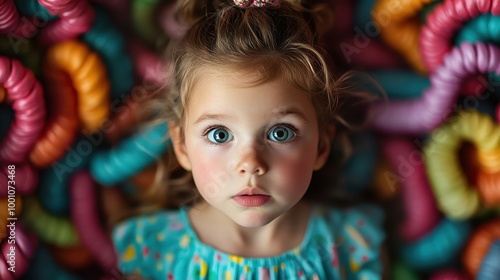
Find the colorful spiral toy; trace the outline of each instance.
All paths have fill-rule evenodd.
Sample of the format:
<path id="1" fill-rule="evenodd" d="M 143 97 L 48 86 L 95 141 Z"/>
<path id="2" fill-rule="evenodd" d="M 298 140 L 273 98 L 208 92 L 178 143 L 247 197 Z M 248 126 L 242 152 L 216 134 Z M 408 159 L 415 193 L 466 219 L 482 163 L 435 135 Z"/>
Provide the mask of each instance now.
<path id="1" fill-rule="evenodd" d="M 38 171 L 29 164 L 19 164 L 15 166 L 15 179 L 14 177 L 15 185 L 15 194 L 21 194 L 26 195 L 31 194 L 35 191 L 38 185 L 39 181 Z M 4 186 L 0 190 L 0 198 L 4 198 L 8 196 L 8 187 L 9 175 L 8 170 L 9 170 L 7 165 L 0 165 L 0 186 Z"/>
<path id="2" fill-rule="evenodd" d="M 98 207 L 95 185 L 90 173 L 86 171 L 80 171 L 72 175 L 70 180 L 71 208 L 71 214 L 76 230 L 81 241 L 101 266 L 104 270 L 111 270 L 116 268 L 117 259 L 110 236 L 105 232 L 100 224 L 99 217 L 97 211 Z"/>
<path id="3" fill-rule="evenodd" d="M 415 99 L 421 96 L 424 91 L 432 85 L 427 77 L 410 71 L 400 70 L 379 70 L 369 72 L 370 77 L 372 77 L 385 91 L 389 100 L 408 99 Z"/>
<path id="4" fill-rule="evenodd" d="M 381 37 L 393 48 L 400 52 L 412 66 L 420 73 L 426 73 L 426 69 L 421 58 L 419 48 L 419 43 L 421 24 L 417 16 L 419 11 L 425 6 L 434 0 L 416 0 L 408 1 L 386 0 L 379 0 L 374 7 L 372 15 L 374 20 L 378 25 L 381 31 Z"/>
<path id="5" fill-rule="evenodd" d="M 17 10 L 13 0 L 5 0 L 0 3 L 0 34 L 5 34 L 13 37 L 13 35 L 20 38 L 31 37 L 36 33 L 36 26 L 27 19 L 25 18 L 22 20 Z"/>
<path id="6" fill-rule="evenodd" d="M 465 274 L 454 269 L 446 269 L 433 274 L 432 274 L 429 280 L 451 280 L 449 279 L 458 280 L 472 280 L 469 276 Z"/>
<path id="7" fill-rule="evenodd" d="M 481 267 L 477 275 L 477 279 L 486 280 L 492 280 L 497 279 L 500 274 L 500 265 L 497 263 L 500 258 L 500 239 L 497 239 L 490 247 L 487 254 L 483 260 Z"/>
<path id="8" fill-rule="evenodd" d="M 93 132 L 99 129 L 103 120 L 107 118 L 110 112 L 109 103 L 109 94 L 110 86 L 107 79 L 106 68 L 97 54 L 93 52 L 84 44 L 78 41 L 70 40 L 55 45 L 48 50 L 46 56 L 46 66 L 48 71 L 55 69 L 61 70 L 69 74 L 77 93 L 78 112 L 83 128 L 89 132 Z"/>
<path id="9" fill-rule="evenodd" d="M 2 253 L 0 265 L 0 279 L 5 280 L 12 280 L 20 278 L 28 269 L 31 264 L 31 261 L 35 253 L 38 242 L 35 236 L 31 234 L 18 222 L 15 229 L 15 243 L 3 242 L 0 244 Z M 15 272 L 13 273 L 7 269 L 12 266 L 9 265 L 10 258 L 9 254 L 12 254 L 12 247 L 14 248 L 15 260 Z"/>
<path id="10" fill-rule="evenodd" d="M 89 161 L 97 147 L 94 147 L 89 139 L 85 139 L 84 137 L 80 137 L 73 146 L 68 149 L 69 151 L 66 155 L 57 162 L 53 163 L 51 167 L 41 171 L 40 180 L 37 192 L 40 203 L 43 209 L 49 213 L 60 217 L 69 216 L 71 202 L 69 192 L 69 179 L 75 172 L 88 167 Z"/>
<path id="11" fill-rule="evenodd" d="M 39 202 L 33 197 L 26 197 L 24 208 L 21 218 L 25 223 L 27 227 L 31 228 L 38 236 L 40 240 L 49 244 L 52 244 L 60 246 L 75 246 L 80 243 L 78 236 L 73 225 L 69 219 L 55 216 L 45 212 L 41 207 Z"/>
<path id="12" fill-rule="evenodd" d="M 432 133 L 429 143 L 424 149 L 426 170 L 428 178 L 433 190 L 440 209 L 446 215 L 451 218 L 458 219 L 467 219 L 477 214 L 483 206 L 477 189 L 469 186 L 468 180 L 463 174 L 462 170 L 458 163 L 458 157 L 457 152 L 464 141 L 468 141 L 474 144 L 477 150 L 483 153 L 498 149 L 500 148 L 500 127 L 495 124 L 489 116 L 481 114 L 475 111 L 462 111 L 454 121 L 438 129 Z"/>
<path id="13" fill-rule="evenodd" d="M 39 82 L 37 81 L 32 72 L 27 69 L 17 60 L 4 57 L 0 57 L 0 85 L 2 85 L 7 93 L 6 100 L 12 107 L 15 112 L 15 119 L 11 124 L 6 136 L 0 141 L 0 163 L 14 164 L 15 163 L 21 163 L 25 161 L 30 150 L 39 138 L 43 130 L 45 122 L 45 103 L 42 88 Z"/>
<path id="14" fill-rule="evenodd" d="M 490 12 L 494 15 L 500 15 L 500 3 L 495 0 L 445 0 L 442 4 L 437 6 L 429 15 L 426 23 L 421 30 L 420 43 L 420 48 L 423 60 L 428 70 L 432 73 L 443 64 L 445 57 L 452 49 L 452 42 L 451 40 L 455 33 L 465 22 L 474 18 L 481 14 L 485 14 Z"/>
<path id="15" fill-rule="evenodd" d="M 132 0 L 132 13 L 133 25 L 135 29 L 141 36 L 145 40 L 152 46 L 160 46 L 165 44 L 166 38 L 160 28 L 156 19 L 156 11 L 158 8 L 161 0 Z"/>
<path id="16" fill-rule="evenodd" d="M 373 107 L 373 112 L 374 116 L 373 127 L 378 130 L 391 133 L 410 134 L 418 134 L 431 131 L 445 121 L 452 111 L 455 102 L 461 88 L 461 82 L 478 71 L 482 73 L 493 71 L 500 75 L 500 49 L 492 45 L 478 43 L 474 45 L 468 43 L 465 43 L 453 49 L 448 55 L 443 65 L 433 73 L 430 79 L 431 83 L 431 87 L 424 92 L 420 99 L 408 101 L 391 101 L 387 103 L 380 102 Z"/>
<path id="17" fill-rule="evenodd" d="M 426 177 L 424 166 L 423 154 L 409 140 L 403 139 L 391 138 L 385 139 L 382 145 L 383 153 L 397 172 L 401 181 L 401 189 L 405 219 L 400 225 L 400 237 L 406 242 L 412 242 L 416 241 L 428 233 L 439 223 L 440 217 L 433 194 Z"/>
<path id="18" fill-rule="evenodd" d="M 95 17 L 95 12 L 88 2 L 87 0 L 39 0 L 39 3 L 46 8 L 49 13 L 59 17 L 58 19 L 50 23 L 39 31 L 38 38 L 42 45 L 50 45 L 77 38 L 77 37 L 90 30 Z"/>
<path id="19" fill-rule="evenodd" d="M 106 185 L 113 185 L 125 180 L 154 162 L 156 158 L 165 152 L 167 145 L 166 138 L 168 134 L 168 129 L 166 123 L 161 123 L 143 130 L 139 130 L 136 134 L 120 142 L 119 145 L 110 150 L 97 153 L 91 160 L 90 165 L 90 170 L 94 179 L 101 184 Z"/>
<path id="20" fill-rule="evenodd" d="M 165 34 L 170 38 L 176 38 L 174 39 L 182 38 L 186 32 L 188 27 L 186 23 L 180 18 L 176 17 L 175 12 L 175 6 L 172 2 L 172 4 L 167 5 L 163 8 L 161 10 L 159 14 L 159 23 Z"/>
<path id="21" fill-rule="evenodd" d="M 72 82 L 66 73 L 60 70 L 54 69 L 47 69 L 43 72 L 47 82 L 46 89 L 46 102 L 50 104 L 49 118 L 41 137 L 36 143 L 31 151 L 30 160 L 34 165 L 40 168 L 45 168 L 57 161 L 68 151 L 68 147 L 74 142 L 80 122 L 78 115 L 77 94 Z"/>
<path id="22" fill-rule="evenodd" d="M 426 271 L 441 268 L 451 264 L 458 259 L 459 254 L 471 230 L 471 225 L 467 222 L 454 221 L 447 219 L 443 219 L 432 231 L 417 241 L 412 243 L 403 244 L 400 250 L 402 258 L 410 267 L 420 271 Z"/>
<path id="23" fill-rule="evenodd" d="M 496 240 L 500 239 L 500 219 L 495 219 L 482 224 L 476 229 L 474 231 L 468 239 L 467 243 L 463 251 L 462 256 L 462 261 L 467 272 L 472 276 L 477 279 L 482 279 L 480 278 L 476 278 L 478 273 L 483 265 L 485 265 L 484 260 L 487 255 L 490 248 L 495 241 Z"/>

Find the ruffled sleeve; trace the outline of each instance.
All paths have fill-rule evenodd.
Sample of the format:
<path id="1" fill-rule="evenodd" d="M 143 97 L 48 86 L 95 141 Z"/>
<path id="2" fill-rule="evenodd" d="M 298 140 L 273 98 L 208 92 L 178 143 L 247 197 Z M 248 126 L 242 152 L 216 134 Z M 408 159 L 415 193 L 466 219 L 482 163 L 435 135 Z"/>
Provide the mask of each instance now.
<path id="1" fill-rule="evenodd" d="M 383 269 L 383 264 L 381 255 L 382 245 L 385 238 L 383 227 L 384 216 L 382 210 L 372 205 L 362 205 L 358 207 L 333 212 L 331 216 L 333 220 L 332 226 L 336 236 L 336 251 L 340 265 L 343 269 L 341 271 L 345 279 L 375 280 L 382 279 Z"/>

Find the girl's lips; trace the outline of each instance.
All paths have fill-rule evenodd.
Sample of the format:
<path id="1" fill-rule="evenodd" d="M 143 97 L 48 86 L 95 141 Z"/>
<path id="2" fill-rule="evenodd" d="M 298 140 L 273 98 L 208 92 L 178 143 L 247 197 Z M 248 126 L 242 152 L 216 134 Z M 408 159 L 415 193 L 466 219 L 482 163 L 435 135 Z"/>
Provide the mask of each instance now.
<path id="1" fill-rule="evenodd" d="M 232 197 L 235 202 L 242 206 L 247 207 L 256 207 L 261 206 L 265 204 L 270 200 L 271 196 L 267 195 L 257 194 L 253 195 L 237 195 L 233 197 Z"/>

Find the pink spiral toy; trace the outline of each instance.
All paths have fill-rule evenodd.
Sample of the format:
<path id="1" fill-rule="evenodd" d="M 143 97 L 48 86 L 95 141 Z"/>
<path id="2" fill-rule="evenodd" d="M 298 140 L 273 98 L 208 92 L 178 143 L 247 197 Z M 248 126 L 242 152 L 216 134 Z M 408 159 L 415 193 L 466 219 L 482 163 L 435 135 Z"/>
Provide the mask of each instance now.
<path id="1" fill-rule="evenodd" d="M 166 6 L 160 11 L 159 20 L 160 25 L 165 33 L 170 38 L 175 38 L 177 39 L 183 37 L 186 32 L 187 32 L 188 26 L 181 18 L 177 18 L 175 12 L 175 3 L 171 3 Z"/>
<path id="2" fill-rule="evenodd" d="M 17 279 L 23 275 L 29 267 L 31 258 L 34 256 L 36 248 L 38 243 L 35 237 L 27 232 L 19 223 L 16 223 L 15 234 L 15 244 L 9 244 L 8 242 L 4 241 L 1 245 L 2 256 L 0 258 L 0 279 L 5 280 L 12 280 Z M 11 250 L 11 246 L 15 246 L 15 272 L 13 273 L 8 270 L 10 266 L 8 262 L 10 257 L 8 255 Z M 6 232 L 9 234 L 9 231 Z"/>
<path id="3" fill-rule="evenodd" d="M 102 227 L 99 220 L 98 209 L 98 204 L 94 181 L 88 171 L 80 171 L 72 175 L 69 182 L 71 199 L 71 216 L 75 226 L 76 230 L 81 241 L 98 262 L 102 268 L 109 271 L 116 268 L 117 259 L 112 242 L 109 236 Z"/>
<path id="4" fill-rule="evenodd" d="M 443 62 L 445 56 L 452 48 L 452 39 L 456 31 L 467 21 L 476 17 L 480 14 L 484 14 L 490 12 L 494 15 L 500 15 L 500 1 L 496 0 L 445 0 L 442 4 L 437 6 L 429 15 L 426 22 L 421 31 L 420 46 L 422 57 L 428 69 L 432 72 L 438 68 Z"/>
<path id="5" fill-rule="evenodd" d="M 36 30 L 35 25 L 31 23 L 31 21 L 26 18 L 22 19 L 19 14 L 13 1 L 14 0 L 4 0 L 0 2 L 0 33 L 8 35 L 14 34 L 23 37 L 30 37 Z"/>
<path id="6" fill-rule="evenodd" d="M 129 49 L 132 56 L 134 68 L 135 72 L 143 82 L 151 83 L 154 86 L 164 86 L 170 72 L 169 65 L 163 62 L 161 58 L 157 54 L 150 50 L 145 46 L 140 43 L 135 41 L 131 41 L 129 45 Z"/>
<path id="7" fill-rule="evenodd" d="M 39 39 L 43 45 L 48 45 L 67 40 L 73 39 L 86 32 L 91 28 L 95 16 L 95 12 L 87 0 L 38 0 L 40 4 L 46 8 L 51 14 L 59 16 L 59 19 L 50 23 L 44 28 L 40 30 Z"/>
<path id="8" fill-rule="evenodd" d="M 431 87 L 423 93 L 422 97 L 416 100 L 404 101 L 393 101 L 386 103 L 381 102 L 374 105 L 373 109 L 374 117 L 373 127 L 377 130 L 392 133 L 418 134 L 430 131 L 434 129 L 444 122 L 452 111 L 452 109 L 461 88 L 462 82 L 472 74 L 479 72 L 484 73 L 492 71 L 500 75 L 500 49 L 492 45 L 479 43 L 473 45 L 469 43 L 465 43 L 453 49 L 444 61 L 444 65 L 436 70 L 430 79 L 431 83 Z"/>
<path id="9" fill-rule="evenodd" d="M 46 111 L 42 88 L 40 84 L 36 79 L 31 71 L 26 68 L 17 60 L 4 57 L 0 57 L 0 84 L 6 89 L 7 95 L 7 101 L 12 107 L 15 112 L 15 119 L 11 124 L 7 133 L 0 143 L 0 163 L 12 164 L 24 162 L 29 152 L 40 136 L 43 131 L 45 120 Z"/>
<path id="10" fill-rule="evenodd" d="M 438 272 L 432 275 L 429 279 L 430 280 L 473 280 L 469 276 L 462 272 L 457 271 L 453 269 L 447 269 Z"/>
<path id="11" fill-rule="evenodd" d="M 404 64 L 394 51 L 393 51 L 378 41 L 374 40 L 370 40 L 369 43 L 359 45 L 359 39 L 354 36 L 350 35 L 335 45 L 338 56 L 344 58 L 349 65 L 358 66 L 371 69 L 391 69 L 404 67 Z"/>
<path id="12" fill-rule="evenodd" d="M 453 43 L 453 37 L 463 24 L 481 14 L 491 12 L 495 15 L 500 14 L 500 3 L 496 0 L 447 0 L 442 4 L 437 6 L 429 15 L 426 22 L 421 31 L 420 42 L 420 47 L 422 59 L 428 70 L 432 73 L 441 65 L 446 54 L 451 50 Z M 473 79 L 468 79 L 463 86 L 463 90 L 464 94 L 471 94 L 476 95 L 481 92 L 484 88 L 479 82 Z"/>
<path id="13" fill-rule="evenodd" d="M 409 140 L 394 138 L 385 138 L 382 144 L 382 149 L 383 153 L 393 167 L 393 170 L 397 171 L 399 177 L 402 178 L 401 187 L 402 198 L 405 215 L 405 219 L 400 226 L 400 236 L 404 241 L 408 243 L 416 241 L 429 232 L 439 223 L 440 215 L 432 191 L 426 177 L 424 165 L 423 153 L 414 145 Z"/>
<path id="14" fill-rule="evenodd" d="M 39 177 L 37 170 L 28 164 L 23 164 L 21 165 L 16 165 L 15 174 L 15 181 L 16 193 L 25 195 L 33 193 L 37 186 Z M 9 179 L 8 176 L 8 169 L 6 165 L 0 165 L 0 198 L 4 198 L 8 196 L 8 187 L 7 189 Z M 6 211 L 5 209 L 1 211 Z"/>

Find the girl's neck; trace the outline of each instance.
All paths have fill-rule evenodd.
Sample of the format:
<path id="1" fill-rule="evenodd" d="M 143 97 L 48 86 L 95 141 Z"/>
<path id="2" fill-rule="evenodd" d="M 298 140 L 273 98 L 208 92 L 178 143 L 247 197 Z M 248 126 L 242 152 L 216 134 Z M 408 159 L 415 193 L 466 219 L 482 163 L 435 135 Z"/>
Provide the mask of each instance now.
<path id="1" fill-rule="evenodd" d="M 306 233 L 311 211 L 310 205 L 304 202 L 299 202 L 288 211 L 265 226 L 257 228 L 248 228 L 240 226 L 218 210 L 204 202 L 200 205 L 193 207 L 189 210 L 189 216 L 192 226 L 201 242 L 206 244 L 226 253 L 249 258 L 270 257 L 282 254 L 299 246 L 304 239 Z"/>

